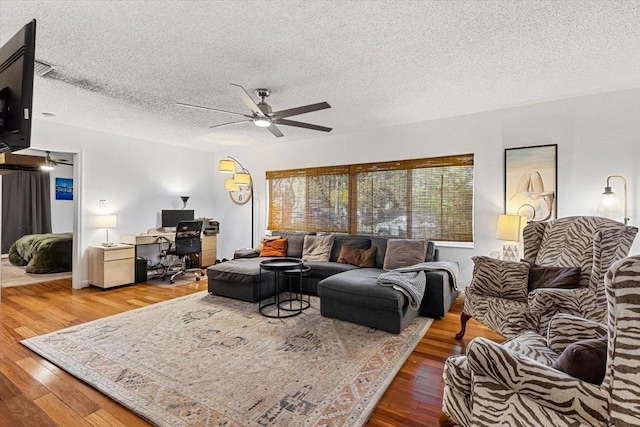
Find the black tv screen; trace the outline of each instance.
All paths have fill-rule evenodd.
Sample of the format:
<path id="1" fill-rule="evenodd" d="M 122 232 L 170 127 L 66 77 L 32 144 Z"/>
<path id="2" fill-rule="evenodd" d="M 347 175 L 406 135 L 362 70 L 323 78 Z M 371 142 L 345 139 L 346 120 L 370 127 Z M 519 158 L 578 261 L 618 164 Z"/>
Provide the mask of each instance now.
<path id="1" fill-rule="evenodd" d="M 194 210 L 162 210 L 161 222 L 163 228 L 177 227 L 177 224 L 182 221 L 194 220 Z"/>
<path id="2" fill-rule="evenodd" d="M 10 151 L 21 150 L 30 146 L 35 53 L 36 21 L 35 19 L 25 26 L 0 48 L 0 153 Z"/>

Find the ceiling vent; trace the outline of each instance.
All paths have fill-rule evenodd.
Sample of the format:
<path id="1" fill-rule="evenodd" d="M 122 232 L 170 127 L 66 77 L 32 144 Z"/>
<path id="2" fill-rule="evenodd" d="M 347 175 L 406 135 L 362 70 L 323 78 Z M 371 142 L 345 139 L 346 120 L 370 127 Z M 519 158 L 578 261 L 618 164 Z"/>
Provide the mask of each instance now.
<path id="1" fill-rule="evenodd" d="M 35 62 L 34 67 L 35 75 L 42 77 L 46 76 L 49 72 L 53 71 L 54 67 L 52 65 L 36 59 L 34 62 Z"/>

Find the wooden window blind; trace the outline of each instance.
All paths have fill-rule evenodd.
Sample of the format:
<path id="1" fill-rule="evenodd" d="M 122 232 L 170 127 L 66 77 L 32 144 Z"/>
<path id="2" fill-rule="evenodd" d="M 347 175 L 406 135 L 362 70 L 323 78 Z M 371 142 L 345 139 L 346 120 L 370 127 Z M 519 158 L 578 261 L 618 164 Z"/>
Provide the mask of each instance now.
<path id="1" fill-rule="evenodd" d="M 266 176 L 269 190 L 269 229 L 325 231 L 372 235 L 381 235 L 405 238 L 424 238 L 441 241 L 472 242 L 473 235 L 473 154 L 431 158 L 267 172 Z"/>

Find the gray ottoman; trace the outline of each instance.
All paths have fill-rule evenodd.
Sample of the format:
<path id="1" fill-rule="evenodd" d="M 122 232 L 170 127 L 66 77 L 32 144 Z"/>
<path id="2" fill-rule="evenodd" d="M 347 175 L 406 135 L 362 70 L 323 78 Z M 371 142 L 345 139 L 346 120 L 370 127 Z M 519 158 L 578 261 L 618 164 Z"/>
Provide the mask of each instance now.
<path id="1" fill-rule="evenodd" d="M 359 268 L 334 275 L 322 280 L 318 284 L 318 294 L 320 298 L 320 309 L 323 316 L 351 322 L 398 334 L 412 321 L 418 316 L 419 312 L 410 309 L 406 296 L 390 287 L 377 285 L 377 278 L 383 270 L 375 268 Z"/>

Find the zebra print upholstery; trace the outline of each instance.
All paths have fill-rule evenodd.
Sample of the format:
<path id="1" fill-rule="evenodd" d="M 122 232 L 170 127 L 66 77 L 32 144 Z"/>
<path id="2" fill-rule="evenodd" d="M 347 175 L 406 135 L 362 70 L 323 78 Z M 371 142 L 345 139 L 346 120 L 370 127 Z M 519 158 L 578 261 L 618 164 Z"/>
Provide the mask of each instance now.
<path id="1" fill-rule="evenodd" d="M 638 229 L 606 218 L 586 216 L 573 216 L 550 221 L 530 223 L 524 229 L 524 260 L 538 265 L 554 267 L 581 267 L 579 283 L 584 287 L 577 289 L 535 289 L 523 300 L 519 294 L 527 292 L 525 283 L 520 293 L 511 285 L 508 292 L 499 297 L 497 292 L 485 292 L 490 286 L 499 289 L 505 288 L 502 283 L 509 274 L 507 270 L 511 265 L 514 276 L 521 276 L 522 262 L 491 261 L 491 268 L 478 268 L 478 263 L 484 263 L 484 257 L 480 257 L 480 262 L 475 260 L 474 276 L 470 285 L 465 291 L 466 298 L 461 319 L 461 330 L 456 336 L 457 340 L 463 338 L 467 319 L 474 318 L 507 338 L 516 336 L 529 329 L 544 335 L 551 320 L 556 313 L 566 313 L 604 323 L 606 312 L 606 304 L 604 290 L 604 274 L 611 265 L 628 254 Z M 493 266 L 498 262 L 502 263 L 501 269 Z"/>
<path id="2" fill-rule="evenodd" d="M 550 322 L 546 339 L 535 332 L 527 332 L 501 344 L 482 338 L 473 339 L 467 346 L 467 356 L 453 356 L 446 361 L 443 376 L 445 384 L 442 411 L 460 426 L 614 426 L 627 427 L 640 425 L 640 293 L 640 256 L 633 256 L 615 262 L 606 273 L 605 288 L 608 307 L 608 326 L 570 315 L 558 314 Z M 585 382 L 550 367 L 561 351 L 571 343 L 586 338 L 599 338 L 608 332 L 608 354 L 604 380 L 600 386 Z"/>

